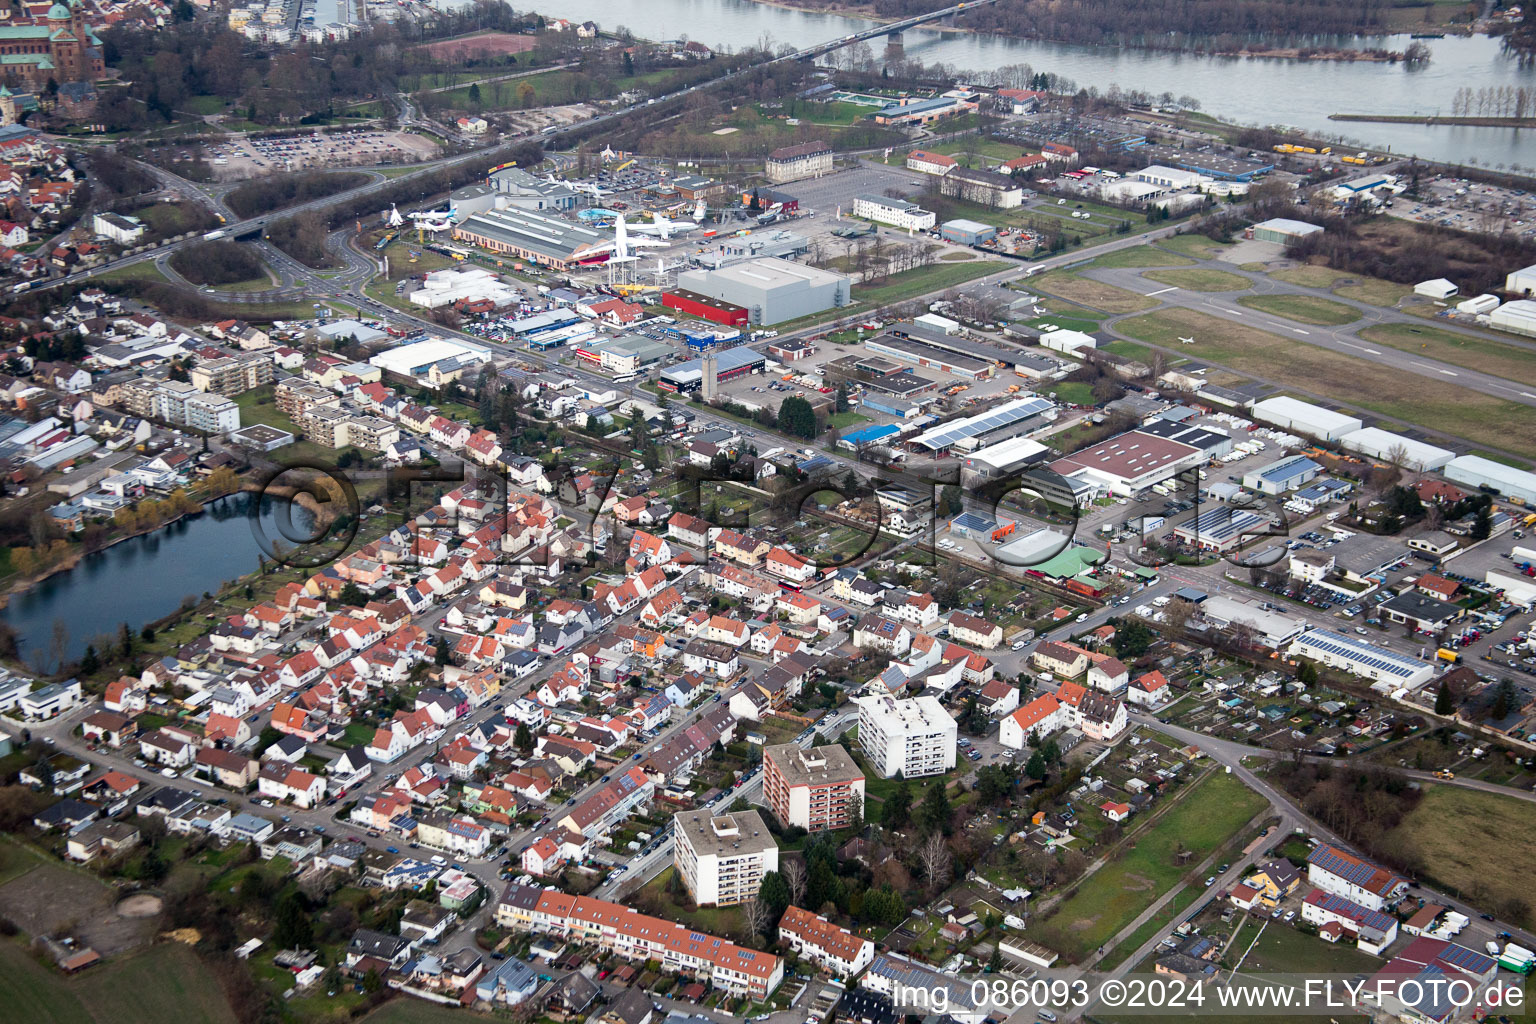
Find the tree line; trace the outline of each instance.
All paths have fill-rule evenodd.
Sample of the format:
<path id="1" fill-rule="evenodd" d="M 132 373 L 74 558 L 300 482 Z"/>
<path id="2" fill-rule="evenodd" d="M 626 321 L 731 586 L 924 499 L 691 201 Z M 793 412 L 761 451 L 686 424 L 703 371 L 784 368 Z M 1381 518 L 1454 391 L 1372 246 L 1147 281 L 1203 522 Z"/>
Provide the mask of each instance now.
<path id="1" fill-rule="evenodd" d="M 297 204 L 323 198 L 365 184 L 369 179 L 368 175 L 353 171 L 341 172 L 285 174 L 253 179 L 229 192 L 225 197 L 226 204 L 242 218 L 249 218 Z"/>
<path id="2" fill-rule="evenodd" d="M 1322 37 L 1364 34 L 1385 30 L 1390 4 L 1378 0 L 1159 0 L 1044 0 L 1025 4 L 997 4 L 965 12 L 960 23 L 972 31 L 1084 44 L 1147 46 L 1160 49 L 1234 51 L 1254 42 L 1292 45 L 1317 41 Z M 872 7 L 878 17 L 898 19 L 948 7 L 950 0 L 873 0 Z"/>
<path id="3" fill-rule="evenodd" d="M 247 281 L 263 277 L 265 273 L 262 261 L 250 247 L 227 241 L 202 241 L 176 250 L 171 257 L 171 267 L 189 281 L 198 285 L 216 285 Z"/>

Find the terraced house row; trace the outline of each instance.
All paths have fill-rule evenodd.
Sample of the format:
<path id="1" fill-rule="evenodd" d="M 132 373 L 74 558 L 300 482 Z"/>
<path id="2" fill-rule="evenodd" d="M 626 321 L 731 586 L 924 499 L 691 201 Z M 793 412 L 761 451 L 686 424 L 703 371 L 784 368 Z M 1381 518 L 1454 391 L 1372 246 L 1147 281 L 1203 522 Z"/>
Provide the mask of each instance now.
<path id="1" fill-rule="evenodd" d="M 774 991 L 783 980 L 783 960 L 772 954 L 746 949 L 729 941 L 607 901 L 514 883 L 508 885 L 496 908 L 497 926 L 597 944 L 603 949 L 635 962 L 656 961 L 669 971 L 709 981 L 714 987 L 761 998 Z"/>

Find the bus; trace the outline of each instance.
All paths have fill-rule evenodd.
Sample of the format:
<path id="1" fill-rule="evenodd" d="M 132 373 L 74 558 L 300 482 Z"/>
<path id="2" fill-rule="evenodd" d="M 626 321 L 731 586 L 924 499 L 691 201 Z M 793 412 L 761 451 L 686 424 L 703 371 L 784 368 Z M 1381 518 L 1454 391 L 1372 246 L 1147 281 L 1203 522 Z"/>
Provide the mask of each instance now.
<path id="1" fill-rule="evenodd" d="M 618 384 L 630 382 L 640 378 L 641 374 L 637 372 L 631 373 L 621 374 L 613 378 L 613 383 Z"/>

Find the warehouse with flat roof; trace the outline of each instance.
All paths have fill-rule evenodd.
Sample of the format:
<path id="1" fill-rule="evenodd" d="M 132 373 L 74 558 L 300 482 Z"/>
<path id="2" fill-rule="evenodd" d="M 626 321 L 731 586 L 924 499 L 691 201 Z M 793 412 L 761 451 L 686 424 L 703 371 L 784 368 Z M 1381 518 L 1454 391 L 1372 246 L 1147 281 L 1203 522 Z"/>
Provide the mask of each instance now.
<path id="1" fill-rule="evenodd" d="M 1270 423 L 1288 430 L 1327 441 L 1336 441 L 1351 432 L 1360 430 L 1365 426 L 1359 418 L 1336 412 L 1315 404 L 1284 396 L 1278 396 L 1255 403 L 1251 411 L 1255 419 Z"/>
<path id="2" fill-rule="evenodd" d="M 745 260 L 713 270 L 687 270 L 678 275 L 678 289 L 691 291 L 748 309 L 751 323 L 772 324 L 847 305 L 851 296 L 850 279 L 845 275 L 806 266 L 777 258 L 768 257 Z"/>
<path id="3" fill-rule="evenodd" d="M 1271 649 L 1278 649 L 1296 638 L 1306 629 L 1305 619 L 1267 610 L 1256 604 L 1215 595 L 1200 603 L 1199 610 L 1202 617 L 1208 622 L 1220 628 L 1244 626 L 1254 630 L 1258 642 Z"/>

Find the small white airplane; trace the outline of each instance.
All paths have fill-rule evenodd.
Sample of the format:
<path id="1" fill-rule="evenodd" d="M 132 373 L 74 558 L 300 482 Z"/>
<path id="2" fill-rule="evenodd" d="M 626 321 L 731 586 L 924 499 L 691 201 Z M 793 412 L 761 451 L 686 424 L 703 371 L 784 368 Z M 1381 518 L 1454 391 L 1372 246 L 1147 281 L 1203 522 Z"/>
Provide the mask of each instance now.
<path id="1" fill-rule="evenodd" d="M 391 208 L 386 220 L 388 227 L 393 228 L 400 228 L 403 224 L 403 218 L 397 209 L 395 204 L 392 203 Z"/>
<path id="2" fill-rule="evenodd" d="M 1195 339 L 1192 337 L 1179 337 L 1179 341 L 1184 344 L 1195 344 Z"/>

